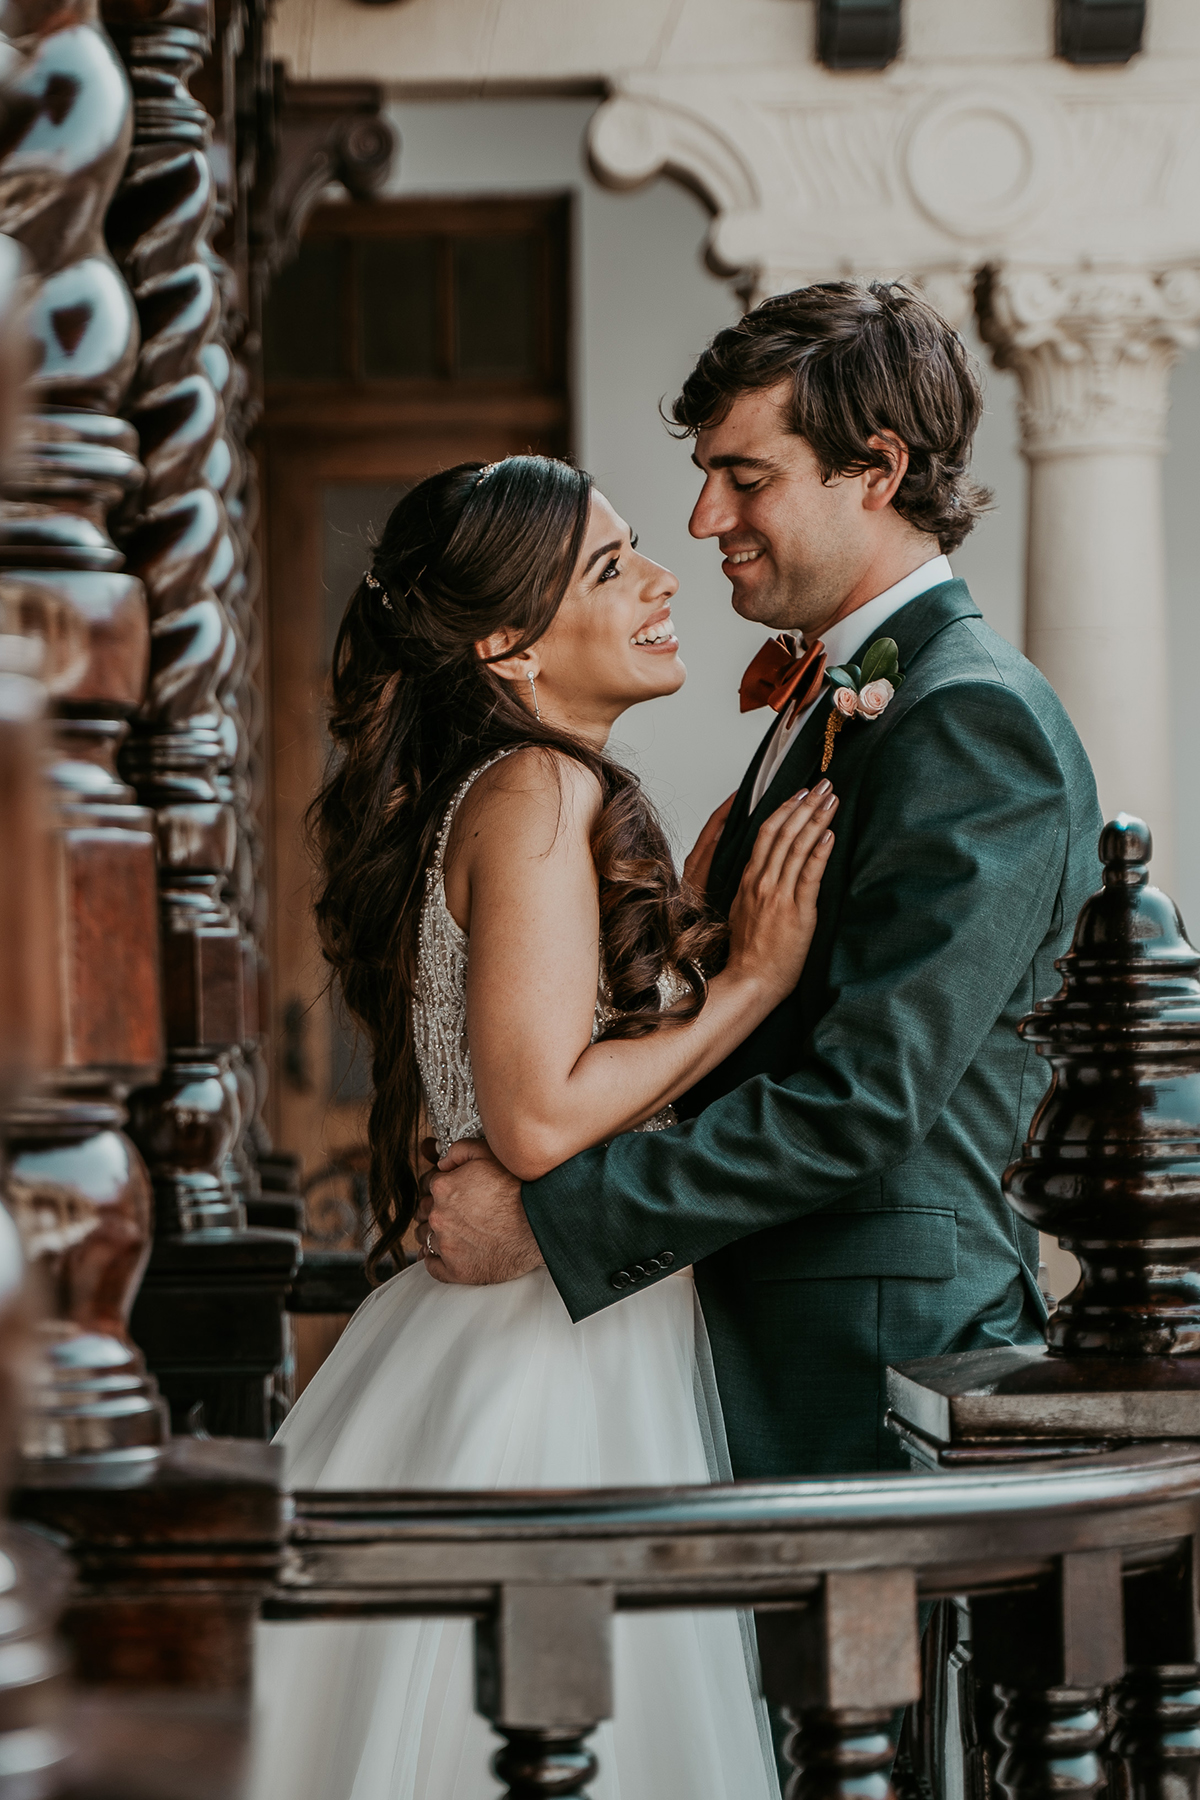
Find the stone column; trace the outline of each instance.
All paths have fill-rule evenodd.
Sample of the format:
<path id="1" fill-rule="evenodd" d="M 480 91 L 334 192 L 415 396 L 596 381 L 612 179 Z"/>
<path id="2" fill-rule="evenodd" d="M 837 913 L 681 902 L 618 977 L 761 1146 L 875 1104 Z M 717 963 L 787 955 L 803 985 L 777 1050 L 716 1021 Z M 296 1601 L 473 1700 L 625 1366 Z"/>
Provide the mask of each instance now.
<path id="1" fill-rule="evenodd" d="M 1026 585 L 1026 650 L 1060 694 L 1091 756 L 1106 817 L 1122 809 L 1152 822 L 1164 884 L 1173 881 L 1171 847 L 1174 834 L 1161 464 L 1166 445 L 1169 371 L 1181 349 L 1194 343 L 1200 319 L 1200 272 L 1192 268 L 1053 271 L 999 265 L 983 272 L 976 291 L 980 326 L 998 367 L 1013 369 L 1020 381 L 1022 450 L 1030 469 Z"/>

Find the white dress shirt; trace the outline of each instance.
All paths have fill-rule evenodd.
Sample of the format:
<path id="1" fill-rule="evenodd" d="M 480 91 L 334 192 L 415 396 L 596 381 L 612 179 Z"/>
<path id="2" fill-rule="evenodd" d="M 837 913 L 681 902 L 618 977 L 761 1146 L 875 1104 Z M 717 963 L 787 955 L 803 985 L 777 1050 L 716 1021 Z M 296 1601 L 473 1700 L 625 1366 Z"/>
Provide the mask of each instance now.
<path id="1" fill-rule="evenodd" d="M 937 555 L 883 592 L 828 628 L 823 637 L 829 668 L 837 667 L 857 648 L 872 641 L 889 618 L 904 605 L 931 589 L 954 578 L 947 556 Z M 788 708 L 781 715 L 758 772 L 751 800 L 751 811 L 758 805 L 786 756 L 797 734 L 801 731 L 824 694 L 824 690 L 789 724 L 785 724 Z"/>

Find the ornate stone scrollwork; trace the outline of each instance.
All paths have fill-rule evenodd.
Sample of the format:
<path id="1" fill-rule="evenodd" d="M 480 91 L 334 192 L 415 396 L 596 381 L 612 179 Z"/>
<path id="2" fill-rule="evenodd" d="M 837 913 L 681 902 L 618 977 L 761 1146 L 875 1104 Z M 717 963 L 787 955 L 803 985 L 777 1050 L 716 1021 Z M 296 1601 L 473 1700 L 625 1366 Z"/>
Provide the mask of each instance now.
<path id="1" fill-rule="evenodd" d="M 762 246 L 761 193 L 751 167 L 732 139 L 707 119 L 685 107 L 630 93 L 615 95 L 599 108 L 592 121 L 588 138 L 589 158 L 595 177 L 609 187 L 623 191 L 633 190 L 661 174 L 670 174 L 697 193 L 716 215 L 707 243 L 707 259 L 719 273 L 738 274 L 761 267 L 765 253 Z"/>
<path id="2" fill-rule="evenodd" d="M 902 166 L 913 197 L 929 218 L 956 237 L 994 242 L 997 234 L 1028 223 L 1048 201 L 1061 160 L 1055 110 L 1045 102 L 1004 83 L 939 94 L 916 111 L 903 137 Z"/>
<path id="3" fill-rule="evenodd" d="M 1167 376 L 1180 351 L 1196 343 L 1200 332 L 1200 269 L 1189 267 L 1160 270 L 1129 268 L 1106 271 L 992 267 L 982 273 L 976 295 L 981 329 L 999 367 L 1015 369 L 1022 381 L 1022 447 L 1028 457 L 1091 449 L 1162 452 L 1166 446 Z"/>

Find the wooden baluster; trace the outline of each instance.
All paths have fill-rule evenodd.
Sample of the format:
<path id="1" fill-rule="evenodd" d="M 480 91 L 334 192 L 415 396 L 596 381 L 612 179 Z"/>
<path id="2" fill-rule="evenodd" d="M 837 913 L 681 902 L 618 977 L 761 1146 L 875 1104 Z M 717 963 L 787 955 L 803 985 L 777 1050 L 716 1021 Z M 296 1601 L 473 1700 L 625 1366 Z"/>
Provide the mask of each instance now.
<path id="1" fill-rule="evenodd" d="M 996 1783 L 1014 1800 L 1090 1800 L 1104 1784 L 1105 1775 L 1101 1752 L 1105 1737 L 1102 1688 L 1074 1689 L 1064 1687 L 1030 1691 L 997 1687 L 1001 1708 L 994 1728 L 1003 1750 L 996 1769 Z"/>
<path id="2" fill-rule="evenodd" d="M 1200 1793 L 1200 1665 L 1197 1660 L 1197 1560 L 1195 1539 L 1168 1566 L 1129 1574 L 1125 1580 L 1127 1672 L 1112 1696 L 1117 1720 L 1109 1746 L 1118 1800 L 1196 1800 Z"/>
<path id="3" fill-rule="evenodd" d="M 277 1223 L 271 1204 L 263 1208 L 260 1160 L 273 1152 L 263 1113 L 267 1089 L 267 1064 L 264 1056 L 267 904 L 264 848 L 260 818 L 264 801 L 261 745 L 265 708 L 257 677 L 262 651 L 260 559 L 255 538 L 259 506 L 256 457 L 248 450 L 248 437 L 261 412 L 261 292 L 267 270 L 252 266 L 249 220 L 261 148 L 274 134 L 277 80 L 266 50 L 266 9 L 260 0 L 219 8 L 216 46 L 198 79 L 222 154 L 216 158 L 218 228 L 212 240 L 222 300 L 219 336 L 229 373 L 222 389 L 226 415 L 224 475 L 209 471 L 221 494 L 238 561 L 222 598 L 237 620 L 244 650 L 234 681 L 223 691 L 223 704 L 239 719 L 239 755 L 232 774 L 238 830 L 234 872 L 225 897 L 238 918 L 242 947 L 244 1036 L 236 1066 L 243 1126 L 234 1153 L 252 1223 Z"/>
<path id="4" fill-rule="evenodd" d="M 612 1715 L 612 1589 L 601 1584 L 565 1585 L 523 1583 L 501 1589 L 494 1613 L 477 1625 L 477 1708 L 507 1741 L 492 1761 L 493 1773 L 508 1784 L 506 1800 L 548 1800 L 552 1796 L 587 1798 L 584 1784 L 598 1772 L 597 1760 L 585 1741 L 598 1722 Z"/>
<path id="5" fill-rule="evenodd" d="M 782 1710 L 793 1730 L 785 1752 L 796 1772 L 789 1781 L 786 1800 L 890 1800 L 897 1711 L 917 1699 L 921 1690 L 915 1578 L 907 1569 L 826 1575 L 820 1594 L 806 1607 L 759 1612 L 757 1623 L 765 1695 Z"/>
<path id="6" fill-rule="evenodd" d="M 228 354 L 218 341 L 222 266 L 208 245 L 216 199 L 207 151 L 212 121 L 187 86 L 211 45 L 208 0 L 165 0 L 145 8 L 134 0 L 109 0 L 104 13 L 130 72 L 135 98 L 134 139 L 124 181 L 108 215 L 108 237 L 138 303 L 142 345 L 128 411 L 138 431 L 147 477 L 136 517 L 127 522 L 122 542 L 149 595 L 157 648 L 147 696 L 122 763 L 159 822 L 167 1061 L 161 1081 L 131 1097 L 135 1135 L 150 1164 L 157 1204 L 156 1246 L 134 1314 L 134 1328 L 167 1394 L 177 1429 L 202 1422 L 215 1433 L 264 1437 L 272 1426 L 271 1395 L 284 1352 L 283 1303 L 299 1250 L 294 1235 L 246 1227 L 244 1196 L 251 1180 L 237 1154 L 243 1107 L 254 1091 L 233 1066 L 246 1039 L 243 931 L 228 901 L 237 883 L 239 774 L 246 761 L 245 735 L 232 704 L 246 652 L 232 608 L 224 604 L 242 561 L 221 498 L 233 476 L 223 401 L 233 379 Z"/>
<path id="7" fill-rule="evenodd" d="M 796 1800 L 886 1800 L 891 1791 L 890 1773 L 895 1753 L 894 1709 L 866 1710 L 843 1708 L 834 1710 L 808 1709 L 801 1715 L 785 1746 L 785 1755 L 797 1772 L 789 1784 L 788 1795 Z"/>
<path id="8" fill-rule="evenodd" d="M 497 1727 L 506 1739 L 505 1747 L 496 1753 L 492 1763 L 493 1773 L 507 1784 L 507 1800 L 545 1800 L 555 1796 L 586 1796 L 585 1786 L 598 1772 L 598 1760 L 587 1744 L 587 1730 L 539 1730 Z"/>
<path id="9" fill-rule="evenodd" d="M 0 864 L 5 872 L 0 887 L 0 1109 L 7 1109 L 51 1053 L 54 1035 L 53 932 L 49 930 L 47 824 L 43 776 L 45 688 L 32 673 L 56 662 L 41 639 L 24 635 L 30 625 L 52 625 L 61 645 L 69 636 L 61 610 L 30 606 L 19 586 L 0 579 Z M 36 1800 L 61 1791 L 69 1747 L 65 1735 L 66 1657 L 53 1631 L 71 1577 L 68 1561 L 56 1546 L 5 1519 L 0 1525 L 0 1792 Z M 7 1489 L 26 1397 L 32 1309 L 20 1236 L 6 1208 L 0 1203 L 0 1483 Z M 31 298 L 27 258 L 10 236 L 0 236 L 0 471 L 10 465 L 30 347 L 25 310 Z M 10 90 L 30 72 L 10 40 L 0 35 L 5 72 L 0 82 L 0 108 L 10 126 L 28 109 Z M 31 179 L 25 193 L 46 203 L 62 179 L 44 168 L 44 180 Z M 13 6 L 4 23 L 24 36 L 30 24 Z M 7 199 L 4 161 L 0 158 L 0 195 Z"/>
<path id="10" fill-rule="evenodd" d="M 32 413 L 4 470 L 0 526 L 0 569 L 5 590 L 46 644 L 45 678 L 56 714 L 49 775 L 58 806 L 49 901 L 58 942 L 50 1072 L 39 1090 L 9 1108 L 5 1124 L 9 1161 L 8 1194 L 30 1256 L 43 1265 L 56 1316 L 45 1324 L 35 1386 L 39 1402 L 26 1421 L 25 1452 L 42 1458 L 155 1448 L 165 1437 L 164 1408 L 127 1331 L 129 1309 L 150 1241 L 150 1194 L 145 1169 L 123 1130 L 126 1089 L 155 1075 L 162 1056 L 153 821 L 115 771 L 115 755 L 141 695 L 149 656 L 149 628 L 142 584 L 124 572 L 105 518 L 142 480 L 135 433 L 116 416 L 136 355 L 137 323 L 127 291 L 101 235 L 105 205 L 121 177 L 130 136 L 130 96 L 123 70 L 97 19 L 94 0 L 26 7 L 37 48 L 12 85 L 14 103 L 27 114 L 0 163 L 0 189 L 9 230 L 24 244 L 43 279 L 30 316 L 38 353 Z"/>
<path id="11" fill-rule="evenodd" d="M 993 1730 L 1003 1749 L 996 1767 L 996 1782 L 1014 1800 L 1048 1800 L 1051 1795 L 1088 1800 L 1104 1786 L 1105 1693 L 1125 1667 L 1121 1552 L 1102 1550 L 1071 1553 L 1061 1558 L 1058 1579 L 1037 1589 L 973 1598 L 971 1605 L 974 1660 L 978 1679 L 992 1685 L 1001 1705 Z"/>
<path id="12" fill-rule="evenodd" d="M 1200 1670 L 1194 1663 L 1175 1666 L 1163 1664 L 1132 1669 L 1116 1691 L 1114 1702 L 1119 1721 L 1110 1744 L 1111 1755 L 1122 1765 L 1124 1800 L 1195 1800 L 1200 1791 Z"/>

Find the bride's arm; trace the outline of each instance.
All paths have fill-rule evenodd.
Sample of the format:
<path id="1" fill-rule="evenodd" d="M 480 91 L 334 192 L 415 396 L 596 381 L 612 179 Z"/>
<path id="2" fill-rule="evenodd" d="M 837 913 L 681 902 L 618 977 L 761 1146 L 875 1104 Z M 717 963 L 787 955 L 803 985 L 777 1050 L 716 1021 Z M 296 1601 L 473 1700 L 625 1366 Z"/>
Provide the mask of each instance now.
<path id="1" fill-rule="evenodd" d="M 589 837 L 601 803 L 598 784 L 590 773 L 566 758 L 555 767 L 540 753 L 521 752 L 503 761 L 476 782 L 457 817 L 447 860 L 447 899 L 453 914 L 470 934 L 467 992 L 468 1037 L 479 1109 L 489 1146 L 513 1174 L 532 1181 L 583 1149 L 637 1125 L 694 1084 L 760 1023 L 795 985 L 812 933 L 816 892 L 832 841 L 826 829 L 833 813 L 811 800 L 781 810 L 763 834 L 734 910 L 729 965 L 710 981 L 707 1002 L 693 1023 L 659 1029 L 641 1038 L 591 1043 L 599 954 L 598 890 Z"/>

